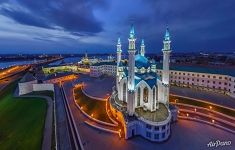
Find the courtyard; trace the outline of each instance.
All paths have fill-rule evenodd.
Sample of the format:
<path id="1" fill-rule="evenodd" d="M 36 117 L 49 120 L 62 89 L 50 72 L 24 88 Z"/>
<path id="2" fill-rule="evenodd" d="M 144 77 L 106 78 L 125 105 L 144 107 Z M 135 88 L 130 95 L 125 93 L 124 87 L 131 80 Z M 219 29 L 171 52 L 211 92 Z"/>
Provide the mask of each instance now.
<path id="1" fill-rule="evenodd" d="M 113 150 L 120 149 L 134 149 L 138 150 L 145 149 L 144 145 L 148 144 L 148 149 L 152 150 L 156 149 L 167 150 L 171 149 L 178 150 L 187 149 L 193 150 L 204 149 L 208 149 L 207 144 L 212 141 L 218 140 L 223 141 L 235 141 L 235 136 L 234 134 L 217 128 L 209 125 L 193 121 L 184 120 L 180 119 L 176 123 L 172 124 L 172 130 L 171 137 L 166 142 L 157 144 L 152 142 L 147 141 L 139 136 L 132 138 L 128 140 L 123 139 L 119 139 L 117 135 L 115 135 L 105 132 L 99 130 L 86 125 L 87 124 L 80 123 L 84 120 L 88 120 L 81 116 L 75 113 L 79 122 L 78 129 L 85 143 L 84 148 L 89 150 L 96 149 L 115 149 Z M 104 82 L 105 86 L 101 85 L 101 81 L 107 81 L 104 79 L 95 79 L 97 78 L 88 79 L 91 77 L 86 77 L 86 80 L 82 79 L 87 87 L 86 92 L 91 91 L 97 89 L 96 94 L 90 93 L 93 96 L 99 97 L 101 98 L 107 96 L 106 92 L 111 94 L 110 88 L 112 88 L 113 84 L 112 82 Z M 224 149 L 229 150 L 233 150 L 233 145 L 225 147 L 217 147 L 218 150 L 222 150 Z M 91 103 L 98 100 L 94 100 L 94 99 L 88 102 Z M 99 110 L 102 111 L 102 107 L 99 107 Z M 171 147 L 176 144 L 178 146 Z M 90 82 L 84 82 L 88 80 Z M 66 87 L 69 89 L 69 86 Z M 94 80 L 98 80 L 97 82 Z M 101 87 L 103 88 L 96 88 Z"/>

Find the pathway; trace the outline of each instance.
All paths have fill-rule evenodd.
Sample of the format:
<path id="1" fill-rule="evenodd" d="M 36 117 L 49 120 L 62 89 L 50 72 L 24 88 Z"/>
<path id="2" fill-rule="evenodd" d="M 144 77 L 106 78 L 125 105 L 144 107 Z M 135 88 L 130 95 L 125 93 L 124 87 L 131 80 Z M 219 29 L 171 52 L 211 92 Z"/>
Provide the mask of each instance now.
<path id="1" fill-rule="evenodd" d="M 228 107 L 233 108 L 235 108 L 235 99 L 229 96 L 228 96 L 221 94 L 212 92 L 199 90 L 187 88 L 172 86 L 171 85 L 170 92 L 172 94 L 188 97 L 198 99 L 204 100 L 209 102 L 217 104 Z"/>

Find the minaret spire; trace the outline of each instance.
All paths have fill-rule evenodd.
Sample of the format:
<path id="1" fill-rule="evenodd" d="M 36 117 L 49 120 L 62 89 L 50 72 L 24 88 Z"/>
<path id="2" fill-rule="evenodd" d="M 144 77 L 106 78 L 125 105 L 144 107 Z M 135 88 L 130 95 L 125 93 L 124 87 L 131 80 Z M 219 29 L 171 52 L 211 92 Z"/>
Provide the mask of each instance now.
<path id="1" fill-rule="evenodd" d="M 121 55 L 122 51 L 121 46 L 121 40 L 119 36 L 117 44 L 117 64 L 118 66 L 121 60 Z"/>
<path id="2" fill-rule="evenodd" d="M 134 26 L 132 25 L 130 30 L 129 39 L 128 38 L 129 42 L 129 50 L 135 50 L 135 40 L 136 42 L 135 33 Z"/>
<path id="3" fill-rule="evenodd" d="M 145 56 L 145 48 L 144 39 L 142 39 L 141 44 L 141 50 L 140 54 L 143 56 Z"/>

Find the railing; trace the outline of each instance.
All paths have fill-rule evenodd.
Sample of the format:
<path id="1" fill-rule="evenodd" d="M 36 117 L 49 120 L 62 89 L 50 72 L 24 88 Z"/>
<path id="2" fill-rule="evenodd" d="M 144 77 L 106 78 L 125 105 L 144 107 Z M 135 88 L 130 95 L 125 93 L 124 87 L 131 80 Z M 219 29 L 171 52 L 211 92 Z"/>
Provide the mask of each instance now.
<path id="1" fill-rule="evenodd" d="M 142 117 L 139 117 L 139 119 L 146 123 L 150 124 L 151 125 L 157 126 L 161 125 L 159 126 L 164 125 L 171 121 L 171 116 L 172 118 L 171 113 L 168 109 L 168 114 L 169 114 L 167 118 L 166 119 L 166 120 L 159 122 L 154 122 L 146 119 Z M 135 113 L 136 116 L 139 116 L 137 115 L 139 114 Z"/>
<path id="2" fill-rule="evenodd" d="M 69 125 L 70 133 L 72 135 L 73 147 L 77 150 L 84 150 L 81 140 L 80 136 L 76 127 L 76 125 L 71 111 L 68 103 L 66 95 L 64 91 L 63 85 L 62 84 L 61 93 L 62 93 L 65 106 L 65 108 L 66 112 Z"/>

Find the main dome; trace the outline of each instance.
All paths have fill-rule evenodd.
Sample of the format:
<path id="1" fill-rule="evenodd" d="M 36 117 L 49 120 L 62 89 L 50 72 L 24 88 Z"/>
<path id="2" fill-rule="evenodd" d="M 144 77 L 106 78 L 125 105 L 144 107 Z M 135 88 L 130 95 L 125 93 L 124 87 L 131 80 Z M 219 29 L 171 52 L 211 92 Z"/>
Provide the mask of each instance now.
<path id="1" fill-rule="evenodd" d="M 143 67 L 146 68 L 150 67 L 150 64 L 147 58 L 139 54 L 135 56 L 135 66 L 139 69 Z"/>

